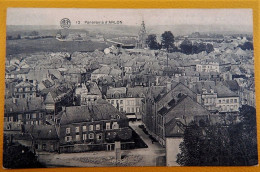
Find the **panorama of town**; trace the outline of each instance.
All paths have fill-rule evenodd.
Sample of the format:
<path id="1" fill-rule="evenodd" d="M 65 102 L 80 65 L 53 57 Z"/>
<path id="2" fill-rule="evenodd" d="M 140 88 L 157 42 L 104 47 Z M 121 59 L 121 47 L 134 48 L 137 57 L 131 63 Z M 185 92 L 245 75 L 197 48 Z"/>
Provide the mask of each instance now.
<path id="1" fill-rule="evenodd" d="M 144 166 L 216 166 L 257 165 L 258 161 L 256 143 L 254 61 L 252 34 L 238 34 L 234 33 L 224 34 L 195 32 L 185 35 L 176 35 L 172 32 L 167 30 L 159 34 L 148 33 L 144 20 L 138 26 L 138 31 L 135 35 L 127 36 L 106 37 L 103 33 L 93 34 L 84 30 L 62 29 L 55 30 L 55 35 L 49 35 L 42 31 L 14 32 L 7 32 L 7 51 L 5 75 L 4 147 L 4 168 L 65 167 Z M 84 43 L 92 46 L 92 50 L 87 50 Z M 50 48 L 48 52 L 45 47 Z"/>

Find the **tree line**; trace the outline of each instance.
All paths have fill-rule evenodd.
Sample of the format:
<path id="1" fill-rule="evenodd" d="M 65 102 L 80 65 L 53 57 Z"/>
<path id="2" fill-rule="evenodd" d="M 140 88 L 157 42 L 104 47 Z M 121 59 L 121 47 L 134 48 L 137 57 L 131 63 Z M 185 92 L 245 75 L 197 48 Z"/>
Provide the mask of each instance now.
<path id="1" fill-rule="evenodd" d="M 147 36 L 146 42 L 149 48 L 153 50 L 164 49 L 166 49 L 168 53 L 169 52 L 181 52 L 185 54 L 197 54 L 203 51 L 205 51 L 208 53 L 214 51 L 213 45 L 208 43 L 201 43 L 203 42 L 197 43 L 199 42 L 192 43 L 190 40 L 186 39 L 180 44 L 179 48 L 174 45 L 174 40 L 175 42 L 174 36 L 171 31 L 165 31 L 161 36 L 161 44 L 157 42 L 157 37 L 155 34 L 151 34 Z"/>
<path id="2" fill-rule="evenodd" d="M 247 105 L 243 105 L 239 116 L 240 118 L 240 122 L 231 122 L 235 119 L 226 119 L 219 124 L 211 125 L 207 123 L 200 123 L 198 124 L 194 122 L 187 126 L 184 133 L 183 142 L 179 145 L 181 152 L 177 156 L 177 164 L 184 166 L 250 166 L 258 164 L 257 139 L 256 126 L 256 112 L 255 108 Z M 230 117 L 233 117 L 232 113 Z"/>

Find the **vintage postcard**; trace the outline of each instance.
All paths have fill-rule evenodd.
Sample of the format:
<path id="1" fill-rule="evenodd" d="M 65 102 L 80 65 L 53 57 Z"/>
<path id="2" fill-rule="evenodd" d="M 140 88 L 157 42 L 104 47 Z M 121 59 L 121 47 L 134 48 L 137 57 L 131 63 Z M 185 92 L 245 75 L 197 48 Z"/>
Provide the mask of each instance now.
<path id="1" fill-rule="evenodd" d="M 4 108 L 4 126 L 3 167 L 8 169 L 23 168 L 74 167 L 161 166 L 258 166 L 256 123 L 255 79 L 254 66 L 253 21 L 252 9 L 126 9 L 50 8 L 7 8 L 6 25 L 5 103 Z"/>

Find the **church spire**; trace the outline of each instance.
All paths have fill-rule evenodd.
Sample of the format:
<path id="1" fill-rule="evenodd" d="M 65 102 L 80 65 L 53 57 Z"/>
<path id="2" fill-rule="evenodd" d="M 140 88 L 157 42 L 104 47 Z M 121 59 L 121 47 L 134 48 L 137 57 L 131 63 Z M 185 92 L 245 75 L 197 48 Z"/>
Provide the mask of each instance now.
<path id="1" fill-rule="evenodd" d="M 146 47 L 147 32 L 146 31 L 144 20 L 142 20 L 141 27 L 139 31 L 138 37 L 137 48 L 141 48 L 142 49 Z"/>

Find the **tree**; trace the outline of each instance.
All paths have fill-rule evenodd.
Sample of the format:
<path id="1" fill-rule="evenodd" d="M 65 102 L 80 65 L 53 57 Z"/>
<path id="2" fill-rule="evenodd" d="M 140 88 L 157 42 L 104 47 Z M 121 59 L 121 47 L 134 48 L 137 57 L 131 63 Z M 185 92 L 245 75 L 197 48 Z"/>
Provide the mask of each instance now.
<path id="1" fill-rule="evenodd" d="M 253 43 L 251 42 L 246 42 L 242 45 L 239 45 L 239 47 L 243 50 L 253 50 Z"/>
<path id="2" fill-rule="evenodd" d="M 185 129 L 183 141 L 180 145 L 181 152 L 177 156 L 177 163 L 181 165 L 190 166 L 243 166 L 254 165 L 258 164 L 257 142 L 256 131 L 256 117 L 255 108 L 248 106 L 243 106 L 241 110 L 239 116 L 242 122 L 236 123 L 228 122 L 228 125 L 219 124 L 198 126 L 196 123 L 192 123 Z"/>
<path id="3" fill-rule="evenodd" d="M 214 51 L 214 48 L 212 44 L 206 44 L 205 52 L 206 51 L 207 53 L 211 53 L 210 52 Z"/>
<path id="4" fill-rule="evenodd" d="M 152 35 L 148 35 L 148 37 L 146 41 L 147 44 L 150 49 L 155 50 L 159 48 L 159 47 L 158 43 L 156 39 L 156 35 L 154 34 L 150 34 Z"/>
<path id="5" fill-rule="evenodd" d="M 45 166 L 39 162 L 36 157 L 35 154 L 30 151 L 29 148 L 17 143 L 18 144 L 8 143 L 5 136 L 4 139 L 4 143 L 3 162 L 3 166 L 6 168 L 42 168 Z"/>
<path id="6" fill-rule="evenodd" d="M 180 47 L 181 49 L 181 51 L 182 53 L 187 54 L 192 54 L 193 51 L 191 50 L 193 49 L 192 42 L 190 40 L 186 39 L 181 43 Z"/>
<path id="7" fill-rule="evenodd" d="M 172 31 L 165 31 L 161 36 L 161 42 L 162 48 L 168 49 L 166 50 L 168 51 L 172 48 L 173 50 L 174 46 L 174 37 L 172 33 L 170 32 Z"/>

